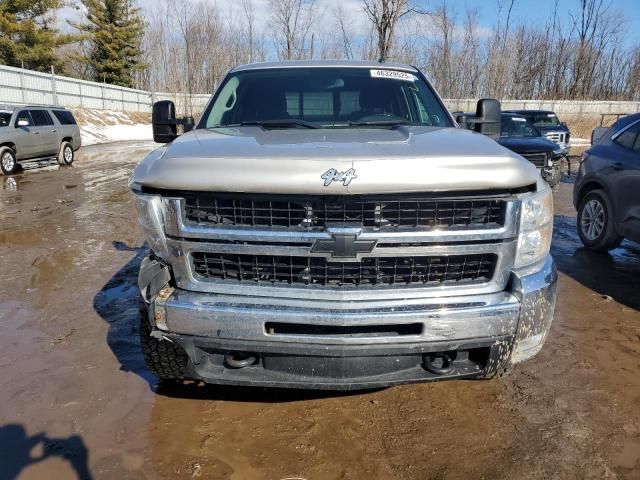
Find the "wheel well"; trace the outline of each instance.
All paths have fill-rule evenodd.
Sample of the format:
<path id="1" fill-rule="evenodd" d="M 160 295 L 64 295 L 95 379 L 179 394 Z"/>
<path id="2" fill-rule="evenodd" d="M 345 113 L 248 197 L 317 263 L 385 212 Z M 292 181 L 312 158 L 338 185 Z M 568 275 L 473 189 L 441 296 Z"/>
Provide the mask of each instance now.
<path id="1" fill-rule="evenodd" d="M 2 147 L 6 146 L 12 149 L 15 154 L 16 152 L 16 148 L 15 144 L 14 144 L 10 142 L 7 142 L 0 144 L 0 147 Z"/>
<path id="2" fill-rule="evenodd" d="M 596 182 L 589 182 L 582 187 L 579 193 L 578 199 L 576 207 L 577 208 L 579 204 L 586 195 L 590 192 L 594 190 L 603 189 L 602 185 Z"/>
<path id="3" fill-rule="evenodd" d="M 68 142 L 72 144 L 73 143 L 72 141 L 72 137 L 64 137 L 62 140 L 62 142 Z"/>

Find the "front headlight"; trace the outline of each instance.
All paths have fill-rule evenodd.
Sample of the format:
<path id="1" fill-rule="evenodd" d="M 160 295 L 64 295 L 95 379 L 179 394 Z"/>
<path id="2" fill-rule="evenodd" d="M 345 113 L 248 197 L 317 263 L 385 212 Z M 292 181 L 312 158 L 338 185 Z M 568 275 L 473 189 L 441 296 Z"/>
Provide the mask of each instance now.
<path id="1" fill-rule="evenodd" d="M 523 198 L 522 202 L 520 220 L 520 226 L 516 259 L 514 267 L 519 268 L 528 266 L 544 259 L 549 252 L 551 242 L 553 222 L 553 201 L 552 192 L 548 186 L 543 190 Z"/>
<path id="2" fill-rule="evenodd" d="M 153 252 L 161 258 L 166 259 L 167 255 L 166 237 L 164 231 L 164 221 L 162 197 L 143 193 L 134 185 L 130 185 L 138 214 L 138 223 L 142 226 L 147 243 Z"/>

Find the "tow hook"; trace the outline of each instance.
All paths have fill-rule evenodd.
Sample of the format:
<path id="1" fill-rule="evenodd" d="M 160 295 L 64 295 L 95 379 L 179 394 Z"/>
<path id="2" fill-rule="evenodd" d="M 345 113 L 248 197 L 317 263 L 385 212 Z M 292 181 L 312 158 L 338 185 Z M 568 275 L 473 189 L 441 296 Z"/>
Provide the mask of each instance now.
<path id="1" fill-rule="evenodd" d="M 453 370 L 453 360 L 448 353 L 435 353 L 433 354 L 428 354 L 424 355 L 423 360 L 423 365 L 425 369 L 431 373 L 438 375 L 443 375 L 449 373 Z"/>
<path id="2" fill-rule="evenodd" d="M 225 365 L 230 368 L 237 369 L 243 368 L 251 365 L 256 362 L 256 356 L 248 353 L 230 352 L 225 355 L 224 360 Z"/>

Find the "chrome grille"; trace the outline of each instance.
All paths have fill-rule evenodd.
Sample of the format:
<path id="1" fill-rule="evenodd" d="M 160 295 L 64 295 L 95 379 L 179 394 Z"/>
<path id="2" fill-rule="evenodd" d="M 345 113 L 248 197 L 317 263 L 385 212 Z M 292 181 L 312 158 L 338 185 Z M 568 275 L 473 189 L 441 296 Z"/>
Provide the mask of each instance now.
<path id="1" fill-rule="evenodd" d="M 538 152 L 536 153 L 525 153 L 521 154 L 522 156 L 537 167 L 545 167 L 547 163 L 547 154 L 544 152 Z"/>
<path id="2" fill-rule="evenodd" d="M 372 257 L 364 258 L 359 262 L 333 262 L 324 258 L 310 257 L 233 254 L 226 254 L 202 252 L 191 252 L 195 274 L 206 280 L 215 280 L 246 284 L 286 284 L 294 286 L 322 286 L 351 287 L 433 285 L 486 282 L 492 278 L 498 257 L 494 254 L 481 254 L 393 257 Z"/>
<path id="3" fill-rule="evenodd" d="M 568 133 L 560 132 L 549 132 L 545 134 L 545 137 L 557 143 L 563 144 L 568 143 L 569 139 L 569 135 Z"/>
<path id="4" fill-rule="evenodd" d="M 404 197 L 396 195 L 392 197 L 292 197 L 213 194 L 185 195 L 185 216 L 188 221 L 201 225 L 265 227 L 279 227 L 302 230 L 323 230 L 328 224 L 356 223 L 365 227 L 394 228 L 417 228 L 421 227 L 440 228 L 450 227 L 499 226 L 504 222 L 505 201 L 498 199 L 476 198 L 450 198 Z"/>

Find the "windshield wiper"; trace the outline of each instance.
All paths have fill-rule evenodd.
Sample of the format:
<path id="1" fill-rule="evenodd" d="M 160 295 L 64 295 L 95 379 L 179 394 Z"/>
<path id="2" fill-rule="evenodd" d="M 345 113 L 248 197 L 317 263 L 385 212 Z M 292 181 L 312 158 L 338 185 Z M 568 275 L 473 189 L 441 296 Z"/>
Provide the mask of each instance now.
<path id="1" fill-rule="evenodd" d="M 383 120 L 361 121 L 353 121 L 349 122 L 349 126 L 389 126 L 404 125 L 412 123 L 405 119 L 397 119 L 395 120 Z"/>
<path id="2" fill-rule="evenodd" d="M 237 125 L 244 126 L 255 125 L 259 126 L 270 127 L 276 127 L 283 126 L 281 127 L 294 126 L 301 126 L 307 128 L 316 129 L 320 127 L 310 122 L 300 119 L 281 119 L 275 120 L 262 120 L 242 121 Z"/>

